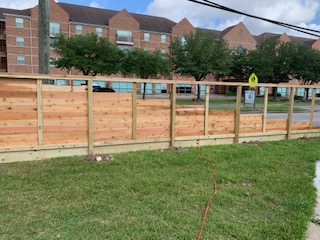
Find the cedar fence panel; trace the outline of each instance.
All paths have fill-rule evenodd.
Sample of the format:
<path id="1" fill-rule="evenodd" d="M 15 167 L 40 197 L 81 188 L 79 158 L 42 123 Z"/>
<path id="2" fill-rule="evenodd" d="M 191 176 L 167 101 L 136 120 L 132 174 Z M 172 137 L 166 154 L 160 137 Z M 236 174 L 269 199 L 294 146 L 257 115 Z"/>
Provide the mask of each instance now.
<path id="1" fill-rule="evenodd" d="M 130 82 L 134 83 L 134 90 L 138 83 L 146 82 L 151 83 L 165 83 L 175 88 L 176 84 L 191 84 L 187 81 L 165 80 L 116 79 L 99 77 L 89 79 L 79 76 L 25 75 L 0 74 L 0 161 L 4 162 L 39 159 L 44 158 L 89 153 L 126 151 L 144 149 L 155 149 L 172 145 L 183 146 L 197 146 L 198 139 L 202 139 L 202 145 L 225 144 L 247 140 L 276 140 L 312 136 L 320 136 L 320 126 L 314 126 L 308 122 L 295 122 L 290 119 L 266 119 L 266 110 L 261 114 L 240 113 L 241 97 L 237 95 L 237 109 L 229 110 L 209 110 L 209 85 L 238 86 L 238 95 L 242 87 L 248 87 L 250 84 L 206 82 L 194 82 L 193 84 L 207 85 L 206 90 L 206 101 L 201 105 L 176 105 L 176 94 L 172 94 L 172 99 L 139 99 L 136 93 L 124 93 L 88 92 L 88 88 L 92 86 L 91 80 Z M 43 84 L 40 79 L 47 80 L 53 78 L 66 79 L 69 85 L 73 79 L 89 80 L 89 86 L 62 86 Z M 257 84 L 266 87 L 289 87 L 293 93 L 297 85 L 279 85 Z M 292 107 L 295 103 L 291 100 L 288 116 L 292 116 Z M 315 93 L 310 108 L 315 110 Z M 311 122 L 314 114 L 310 114 Z M 265 103 L 264 109 L 269 105 Z"/>

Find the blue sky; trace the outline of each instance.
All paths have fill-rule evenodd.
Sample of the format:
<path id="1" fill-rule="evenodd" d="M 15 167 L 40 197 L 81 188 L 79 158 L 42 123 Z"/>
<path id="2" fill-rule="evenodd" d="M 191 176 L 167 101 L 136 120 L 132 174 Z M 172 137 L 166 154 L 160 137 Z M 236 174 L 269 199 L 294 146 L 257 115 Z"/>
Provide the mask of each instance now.
<path id="1" fill-rule="evenodd" d="M 237 24 L 241 21 L 246 25 L 252 34 L 258 35 L 264 32 L 282 33 L 286 32 L 289 35 L 308 37 L 312 36 L 305 35 L 271 24 L 239 15 L 230 13 L 193 3 L 187 0 L 58 0 L 61 2 L 94 7 L 116 10 L 126 9 L 130 12 L 159 16 L 178 22 L 185 17 L 196 27 L 203 27 L 218 30 L 223 30 L 230 26 Z M 250 0 L 212 0 L 213 2 L 254 15 L 287 23 L 320 31 L 320 0 L 260 0 L 256 1 Z M 35 6 L 39 0 L 0 0 L 0 7 L 8 8 L 21 9 L 29 8 Z"/>
<path id="2" fill-rule="evenodd" d="M 97 0 L 76 0 L 78 1 L 72 0 L 60 0 L 60 2 L 76 4 L 81 5 L 88 6 L 92 5 L 92 6 L 96 5 L 97 7 L 110 9 L 115 10 L 121 10 L 125 8 L 126 9 L 130 12 L 138 13 L 142 13 L 146 12 L 147 8 L 147 6 L 153 1 L 151 0 L 137 0 L 139 1 L 131 0 L 103 0 L 105 1 Z"/>

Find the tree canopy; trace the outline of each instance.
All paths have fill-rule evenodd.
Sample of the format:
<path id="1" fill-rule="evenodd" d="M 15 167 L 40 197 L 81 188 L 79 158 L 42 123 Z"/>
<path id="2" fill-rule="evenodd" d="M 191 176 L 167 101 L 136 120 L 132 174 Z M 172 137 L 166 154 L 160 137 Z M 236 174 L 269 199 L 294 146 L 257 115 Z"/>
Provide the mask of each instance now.
<path id="1" fill-rule="evenodd" d="M 263 41 L 258 44 L 256 50 L 237 49 L 232 51 L 228 48 L 227 42 L 221 38 L 216 37 L 212 34 L 205 34 L 199 31 L 187 35 L 173 39 L 170 46 L 170 56 L 162 53 L 158 50 L 151 52 L 136 48 L 130 51 L 125 52 L 118 48 L 117 45 L 110 43 L 107 39 L 100 37 L 93 33 L 89 33 L 68 38 L 61 34 L 56 36 L 56 40 L 52 44 L 54 51 L 60 55 L 59 58 L 53 59 L 52 62 L 58 68 L 70 70 L 75 69 L 82 72 L 85 75 L 90 75 L 94 76 L 98 74 L 105 75 L 117 74 L 121 73 L 125 76 L 133 76 L 144 79 L 159 77 L 167 77 L 172 70 L 177 74 L 184 76 L 191 76 L 197 81 L 201 81 L 205 79 L 208 74 L 213 74 L 218 78 L 227 75 L 241 81 L 246 80 L 254 72 L 259 78 L 259 82 L 272 83 L 277 83 L 286 82 L 292 79 L 297 79 L 302 85 L 310 85 L 319 82 L 320 74 L 320 51 L 314 49 L 310 46 L 302 45 L 296 45 L 290 42 L 286 44 L 275 39 L 268 39 Z M 197 99 L 200 100 L 200 90 L 198 85 Z M 276 88 L 274 88 L 274 97 L 276 94 Z"/>
<path id="2" fill-rule="evenodd" d="M 167 55 L 165 55 L 158 50 L 151 52 L 147 51 L 143 49 L 135 48 L 127 53 L 122 65 L 122 71 L 124 75 L 132 75 L 143 79 L 147 79 L 152 77 L 155 78 L 159 75 L 162 76 L 167 76 L 169 72 L 169 61 Z"/>
<path id="3" fill-rule="evenodd" d="M 115 45 L 111 43 L 104 38 L 100 37 L 93 33 L 88 33 L 84 35 L 78 35 L 74 37 L 66 38 L 63 34 L 57 35 L 56 40 L 52 44 L 54 51 L 60 55 L 60 57 L 51 61 L 58 68 L 70 70 L 73 68 L 81 72 L 85 75 L 90 75 L 94 76 L 98 74 L 109 75 L 118 73 L 120 70 L 120 63 L 123 56 L 123 52 Z"/>
<path id="4" fill-rule="evenodd" d="M 131 51 L 127 52 L 126 56 L 122 64 L 122 71 L 123 75 L 128 76 L 133 76 L 144 79 L 161 77 L 162 76 L 168 76 L 169 72 L 169 61 L 168 57 L 159 50 L 151 52 L 141 49 L 136 48 Z M 143 98 L 145 100 L 146 83 L 144 83 Z"/>
<path id="5" fill-rule="evenodd" d="M 173 40 L 171 44 L 172 58 L 172 62 L 175 73 L 185 76 L 190 76 L 194 77 L 196 81 L 201 81 L 205 79 L 208 74 L 218 73 L 222 75 L 228 73 L 231 61 L 230 50 L 226 41 L 211 34 L 205 34 L 199 31 L 195 33 L 191 33 L 183 37 L 179 37 Z M 200 100 L 200 90 L 198 84 L 198 94 L 197 99 Z"/>

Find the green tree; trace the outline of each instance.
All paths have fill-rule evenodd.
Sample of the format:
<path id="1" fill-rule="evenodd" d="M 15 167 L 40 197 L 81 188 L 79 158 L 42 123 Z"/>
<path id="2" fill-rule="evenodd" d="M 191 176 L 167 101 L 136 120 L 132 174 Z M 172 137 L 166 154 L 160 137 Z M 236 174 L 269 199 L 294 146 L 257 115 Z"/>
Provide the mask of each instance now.
<path id="1" fill-rule="evenodd" d="M 227 76 L 232 77 L 240 81 L 248 81 L 248 79 L 252 72 L 252 68 L 249 63 L 249 51 L 245 49 L 241 48 L 237 48 L 239 49 L 233 50 L 231 55 L 232 59 L 230 70 L 230 72 Z"/>
<path id="2" fill-rule="evenodd" d="M 128 51 L 125 59 L 122 64 L 122 70 L 123 75 L 128 76 L 133 76 L 144 79 L 153 78 L 157 78 L 163 76 L 168 76 L 170 67 L 169 62 L 168 56 L 162 53 L 158 50 L 151 52 L 136 48 L 131 51 Z M 146 83 L 144 83 L 143 88 L 143 99 L 145 99 L 146 87 Z"/>
<path id="3" fill-rule="evenodd" d="M 249 64 L 252 68 L 252 72 L 255 72 L 259 78 L 260 82 L 272 83 L 277 84 L 283 82 L 288 82 L 292 73 L 292 62 L 293 56 L 295 52 L 295 46 L 291 43 L 282 43 L 278 40 L 272 39 L 267 39 L 259 44 L 255 51 L 250 52 L 249 57 Z M 276 86 L 273 90 L 273 97 L 276 99 L 277 89 Z"/>
<path id="4" fill-rule="evenodd" d="M 83 75 L 90 75 L 94 76 L 98 74 L 105 75 L 117 74 L 120 70 L 120 63 L 123 56 L 123 52 L 115 45 L 109 42 L 105 38 L 99 37 L 93 33 L 88 33 L 84 35 L 78 35 L 74 37 L 66 38 L 63 34 L 57 35 L 56 40 L 52 44 L 53 50 L 61 56 L 56 59 L 52 60 L 52 62 L 57 68 L 70 70 L 73 68 L 83 73 Z"/>
<path id="5" fill-rule="evenodd" d="M 231 62 L 231 57 L 227 42 L 221 38 L 218 38 L 211 34 L 205 34 L 198 31 L 195 33 L 191 33 L 183 37 L 179 37 L 173 40 L 171 44 L 173 70 L 178 74 L 185 76 L 190 76 L 194 77 L 196 81 L 201 81 L 205 79 L 208 74 L 215 73 L 215 74 L 219 73 L 220 76 L 224 75 L 228 73 Z M 200 100 L 200 85 L 198 85 L 197 100 Z"/>
<path id="6" fill-rule="evenodd" d="M 293 76 L 298 80 L 301 85 L 312 85 L 319 82 L 320 74 L 320 51 L 314 49 L 313 50 L 311 46 L 302 45 L 298 46 L 297 47 L 297 48 L 293 58 Z M 309 94 L 309 88 L 305 88 L 306 95 L 306 100 L 308 100 Z"/>

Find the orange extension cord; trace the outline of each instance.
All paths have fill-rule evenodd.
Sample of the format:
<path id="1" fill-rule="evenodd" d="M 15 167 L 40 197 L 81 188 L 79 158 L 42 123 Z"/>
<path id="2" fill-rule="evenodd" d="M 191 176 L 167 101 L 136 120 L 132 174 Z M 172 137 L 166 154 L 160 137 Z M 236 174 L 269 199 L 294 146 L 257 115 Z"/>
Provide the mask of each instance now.
<path id="1" fill-rule="evenodd" d="M 217 184 L 215 178 L 216 171 L 216 167 L 211 159 L 210 159 L 201 151 L 200 136 L 200 129 L 198 120 L 197 115 L 196 95 L 196 93 L 197 91 L 195 91 L 194 97 L 195 95 L 194 104 L 194 111 L 195 117 L 198 133 L 197 146 L 198 144 L 198 151 L 201 157 L 202 158 L 203 158 L 212 166 L 213 170 L 213 172 L 211 176 L 212 177 L 213 187 L 213 192 L 210 198 L 207 203 L 205 211 L 203 218 L 201 227 L 197 239 L 200 240 L 204 229 L 207 217 L 208 212 L 210 207 L 210 205 L 214 198 L 217 193 Z M 192 82 L 192 86 L 194 86 L 193 81 L 190 82 Z"/>

